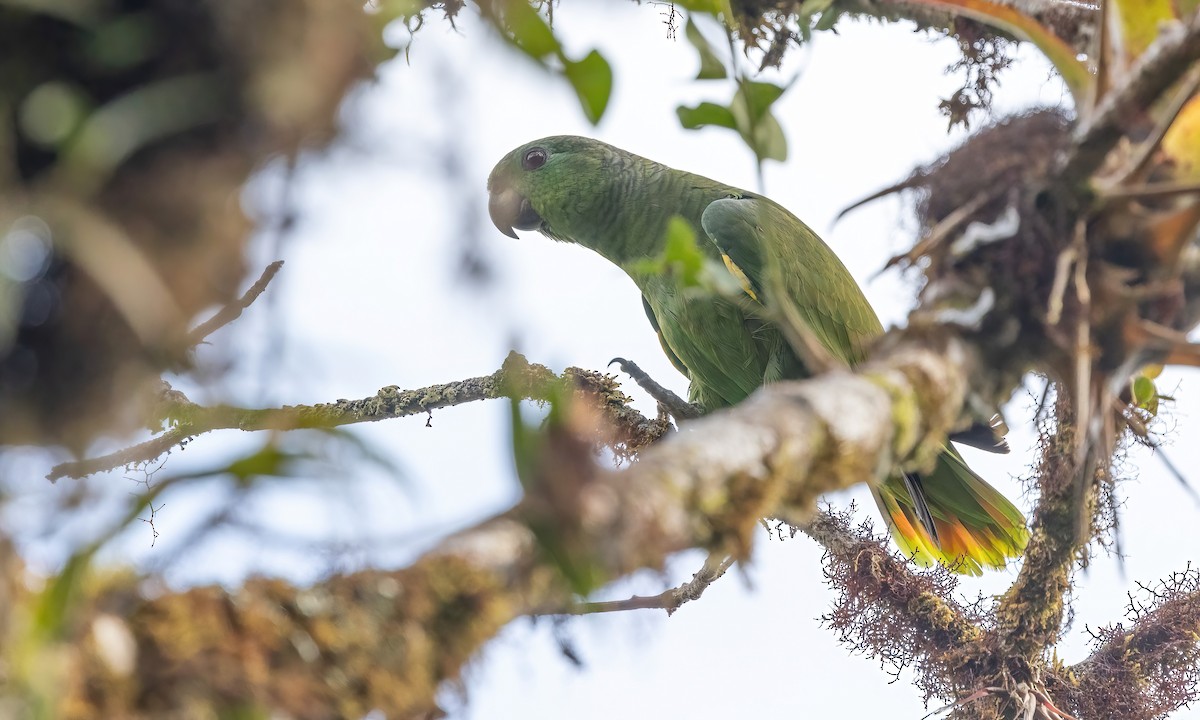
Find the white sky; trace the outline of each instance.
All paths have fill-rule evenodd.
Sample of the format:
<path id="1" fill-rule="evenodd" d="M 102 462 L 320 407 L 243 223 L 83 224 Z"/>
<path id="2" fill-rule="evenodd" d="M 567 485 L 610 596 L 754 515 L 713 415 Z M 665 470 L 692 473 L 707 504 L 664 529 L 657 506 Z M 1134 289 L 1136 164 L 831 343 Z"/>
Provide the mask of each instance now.
<path id="1" fill-rule="evenodd" d="M 234 378 L 206 395 L 245 404 L 313 402 L 370 395 L 383 385 L 413 387 L 491 373 L 513 346 L 558 371 L 570 364 L 600 370 L 613 355 L 628 357 L 682 394 L 687 386 L 664 359 L 629 279 L 591 252 L 524 232 L 518 241 L 504 237 L 487 222 L 484 182 L 493 164 L 511 148 L 545 134 L 587 134 L 671 165 L 750 188 L 756 183 L 752 157 L 729 130 L 682 131 L 673 113 L 677 104 L 729 98 L 724 82 L 694 82 L 696 55 L 682 37 L 668 40 L 658 5 L 564 3 L 555 10 L 556 27 L 576 57 L 597 45 L 615 67 L 616 89 L 607 115 L 596 129 L 587 124 L 568 86 L 506 49 L 464 11 L 456 33 L 431 13 L 406 62 L 394 61 L 346 107 L 351 139 L 333 152 L 302 162 L 293 200 L 299 222 L 281 254 L 288 263 L 263 302 L 212 340 L 205 362 L 238 362 Z M 670 619 L 655 611 L 574 619 L 561 627 L 587 664 L 578 670 L 557 654 L 552 622 L 518 622 L 487 648 L 467 673 L 467 704 L 447 692 L 454 718 L 555 718 L 783 716 L 920 718 L 927 712 L 906 674 L 893 684 L 875 661 L 850 656 L 816 620 L 834 597 L 822 583 L 818 547 L 802 537 L 783 543 L 761 536 L 751 568 L 731 574 Z M 893 272 L 875 277 L 887 258 L 910 244 L 912 223 L 898 199 L 880 201 L 831 226 L 839 208 L 902 177 L 962 137 L 948 137 L 936 103 L 956 86 L 942 71 L 957 56 L 954 46 L 898 26 L 846 23 L 791 57 L 780 78 L 800 77 L 776 109 L 790 142 L 791 160 L 768 167 L 765 191 L 821 233 L 857 277 L 887 325 L 903 319 L 913 299 L 912 281 Z M 226 535 L 187 555 L 167 573 L 174 582 L 236 582 L 251 570 L 307 580 L 369 562 L 396 567 L 443 534 L 509 506 L 519 493 L 507 450 L 507 407 L 497 402 L 438 411 L 428 429 L 422 417 L 354 429 L 404 468 L 399 483 L 348 462 L 314 472 L 315 481 L 282 481 L 241 508 L 245 516 L 305 537 L 345 541 L 344 553 L 289 552 L 242 535 Z M 1197 557 L 1194 529 L 1200 510 L 1155 460 L 1140 452 L 1141 479 L 1122 485 L 1125 564 L 1100 556 L 1078 582 L 1075 623 L 1058 652 L 1070 662 L 1087 652 L 1083 627 L 1120 620 L 1127 589 L 1181 568 Z M 163 535 L 153 548 L 146 528 L 137 528 L 109 555 L 113 560 L 159 561 L 205 510 L 227 497 L 223 483 L 209 483 L 169 496 L 156 524 Z M 1031 458 L 1030 398 L 1020 394 L 1007 410 L 1014 453 L 1006 458 L 965 450 L 975 468 L 1015 499 Z M 997 108 L 1007 110 L 1060 101 L 1065 91 L 1034 52 L 1024 51 L 1017 67 L 1004 75 Z M 16 524 L 29 510 L 70 492 L 70 483 L 44 484 L 45 458 L 31 454 L 6 464 L 15 496 L 6 516 Z M 1178 390 L 1172 459 L 1197 483 L 1195 372 L 1165 374 L 1161 387 Z M 201 438 L 171 460 L 170 472 L 216 463 L 224 453 L 243 452 L 266 439 L 229 432 Z M 279 191 L 279 168 L 268 168 L 247 194 L 247 205 L 268 214 Z M 492 281 L 473 285 L 458 269 L 463 244 L 472 242 L 487 263 Z M 1014 576 L 1014 571 L 962 581 L 965 596 L 1001 593 Z M 647 575 L 610 590 L 611 597 L 662 590 L 664 579 Z M 108 490 L 110 510 L 131 488 L 115 473 L 92 482 Z M 691 577 L 701 558 L 690 554 L 672 563 L 671 585 Z M 856 499 L 863 514 L 875 512 L 866 490 L 830 497 L 839 506 Z M 31 558 L 53 563 L 56 545 L 29 543 Z M 458 166 L 458 181 L 445 179 L 446 162 Z"/>

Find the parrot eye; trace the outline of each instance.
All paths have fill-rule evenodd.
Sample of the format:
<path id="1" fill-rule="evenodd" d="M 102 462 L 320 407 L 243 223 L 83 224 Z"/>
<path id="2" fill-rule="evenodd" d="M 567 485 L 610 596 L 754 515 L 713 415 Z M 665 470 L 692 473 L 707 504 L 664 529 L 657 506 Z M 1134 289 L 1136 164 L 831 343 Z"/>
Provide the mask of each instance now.
<path id="1" fill-rule="evenodd" d="M 548 158 L 548 152 L 543 148 L 539 147 L 535 147 L 527 150 L 522 159 L 522 165 L 525 170 L 536 170 L 542 167 L 546 162 Z"/>

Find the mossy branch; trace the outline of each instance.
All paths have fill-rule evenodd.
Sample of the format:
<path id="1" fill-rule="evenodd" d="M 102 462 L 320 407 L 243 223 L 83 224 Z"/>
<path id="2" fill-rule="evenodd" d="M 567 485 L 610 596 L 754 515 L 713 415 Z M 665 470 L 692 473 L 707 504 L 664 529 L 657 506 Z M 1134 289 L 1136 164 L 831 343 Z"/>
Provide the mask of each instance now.
<path id="1" fill-rule="evenodd" d="M 852 528 L 849 514 L 821 513 L 797 528 L 824 546 L 825 577 L 839 593 L 830 611 L 820 619 L 837 634 L 841 643 L 892 666 L 895 672 L 914 666 L 918 685 L 928 696 L 951 697 L 955 688 L 978 684 L 985 679 L 975 674 L 984 665 L 968 661 L 985 650 L 986 624 L 978 607 L 964 607 L 951 598 L 958 581 L 950 571 L 941 567 L 917 573 L 910 564 L 890 551 L 867 527 Z"/>
<path id="2" fill-rule="evenodd" d="M 1187 569 L 1176 573 L 1153 587 L 1142 585 L 1140 593 L 1132 595 L 1125 611 L 1132 627 L 1116 624 L 1093 633 L 1097 648 L 1087 659 L 1067 669 L 1059 680 L 1064 686 L 1061 695 L 1072 703 L 1081 717 L 1118 717 L 1133 720 L 1150 720 L 1163 717 L 1200 699 L 1200 571 L 1189 565 Z"/>
<path id="3" fill-rule="evenodd" d="M 1090 452 L 1077 452 L 1076 439 L 1080 430 L 1075 427 L 1068 400 L 1060 398 L 1053 431 L 1043 435 L 1040 460 L 1036 475 L 1042 493 L 1033 518 L 1030 538 L 1021 570 L 1015 582 L 1001 598 L 996 609 L 1000 646 L 1013 655 L 1032 662 L 1058 639 L 1066 609 L 1066 598 L 1075 564 L 1092 536 L 1092 517 L 1096 503 L 1096 473 L 1109 465 L 1103 449 L 1092 448 Z"/>

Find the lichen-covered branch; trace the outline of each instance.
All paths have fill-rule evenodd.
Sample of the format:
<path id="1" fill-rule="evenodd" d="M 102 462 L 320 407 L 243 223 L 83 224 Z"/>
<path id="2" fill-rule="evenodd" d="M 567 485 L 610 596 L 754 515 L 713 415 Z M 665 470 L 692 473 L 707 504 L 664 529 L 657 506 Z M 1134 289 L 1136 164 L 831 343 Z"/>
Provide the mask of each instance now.
<path id="1" fill-rule="evenodd" d="M 164 397 L 159 413 L 173 425 L 169 430 L 146 442 L 100 457 L 59 464 L 46 476 L 51 480 L 67 477 L 78 478 L 135 463 L 153 460 L 189 438 L 219 429 L 235 429 L 246 431 L 324 428 L 410 416 L 476 401 L 508 397 L 520 399 L 549 400 L 555 389 L 566 383 L 592 397 L 620 436 L 617 440 L 631 452 L 658 439 L 669 427 L 665 420 L 647 418 L 628 404 L 628 399 L 610 376 L 571 367 L 560 377 L 544 366 L 530 363 L 517 353 L 511 353 L 500 370 L 488 375 L 411 390 L 389 386 L 366 398 L 308 405 L 296 405 L 264 409 L 252 409 L 229 406 L 201 406 L 178 396 Z"/>

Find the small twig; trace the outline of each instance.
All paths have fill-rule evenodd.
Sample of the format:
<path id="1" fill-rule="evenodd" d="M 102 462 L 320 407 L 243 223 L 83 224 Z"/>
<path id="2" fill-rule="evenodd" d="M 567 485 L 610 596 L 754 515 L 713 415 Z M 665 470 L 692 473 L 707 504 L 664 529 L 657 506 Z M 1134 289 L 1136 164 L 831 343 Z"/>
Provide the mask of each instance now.
<path id="1" fill-rule="evenodd" d="M 1056 261 L 1055 273 L 1048 300 L 1047 325 L 1057 325 L 1061 318 L 1063 310 L 1065 294 L 1070 271 L 1079 255 L 1080 249 L 1077 244 L 1073 243 L 1061 252 Z"/>
<path id="2" fill-rule="evenodd" d="M 544 615 L 554 615 L 565 614 L 576 615 L 618 612 L 640 609 L 661 609 L 666 611 L 669 616 L 686 603 L 700 598 L 708 587 L 725 574 L 734 561 L 733 557 L 727 556 L 720 560 L 711 555 L 700 570 L 695 573 L 690 581 L 653 596 L 633 596 L 627 599 L 612 601 L 582 602 L 554 611 L 538 613 Z"/>
<path id="3" fill-rule="evenodd" d="M 1152 442 L 1150 446 L 1154 453 L 1177 481 L 1185 492 L 1200 506 L 1200 494 L 1183 473 L 1169 458 L 1159 442 Z"/>
<path id="4" fill-rule="evenodd" d="M 244 310 L 250 306 L 266 289 L 268 285 L 283 266 L 284 261 L 277 260 L 266 267 L 257 281 L 238 299 L 229 303 L 212 317 L 189 332 L 187 339 L 188 346 L 193 347 L 204 341 L 209 335 L 240 317 Z"/>
<path id="5" fill-rule="evenodd" d="M 1123 199 L 1141 199 L 1164 198 L 1182 195 L 1200 195 L 1200 182 L 1189 181 L 1181 182 L 1160 182 L 1121 187 L 1116 187 L 1102 191 L 1102 197 L 1108 200 Z"/>
<path id="6" fill-rule="evenodd" d="M 915 188 L 921 187 L 926 180 L 926 173 L 919 171 L 912 176 L 900 182 L 884 188 L 858 200 L 840 210 L 833 220 L 835 224 L 850 212 L 869 203 L 895 193 Z"/>
<path id="7" fill-rule="evenodd" d="M 635 362 L 619 357 L 615 357 L 607 365 L 617 364 L 623 372 L 627 375 L 678 420 L 688 420 L 700 417 L 704 414 L 704 410 L 697 405 L 688 402 L 672 391 L 658 383 L 644 371 Z"/>
<path id="8" fill-rule="evenodd" d="M 996 687 L 987 687 L 975 691 L 966 697 L 957 700 L 951 703 L 931 711 L 921 718 L 921 720 L 928 720 L 946 713 L 966 706 L 986 697 L 1006 691 L 1002 688 Z"/>
<path id="9" fill-rule="evenodd" d="M 1006 188 L 995 188 L 988 192 L 977 195 L 972 200 L 957 208 L 940 221 L 906 253 L 892 257 L 885 266 L 884 271 L 902 261 L 912 264 L 920 257 L 928 255 L 935 249 L 943 244 L 951 234 L 955 232 L 977 212 L 1004 192 Z"/>

